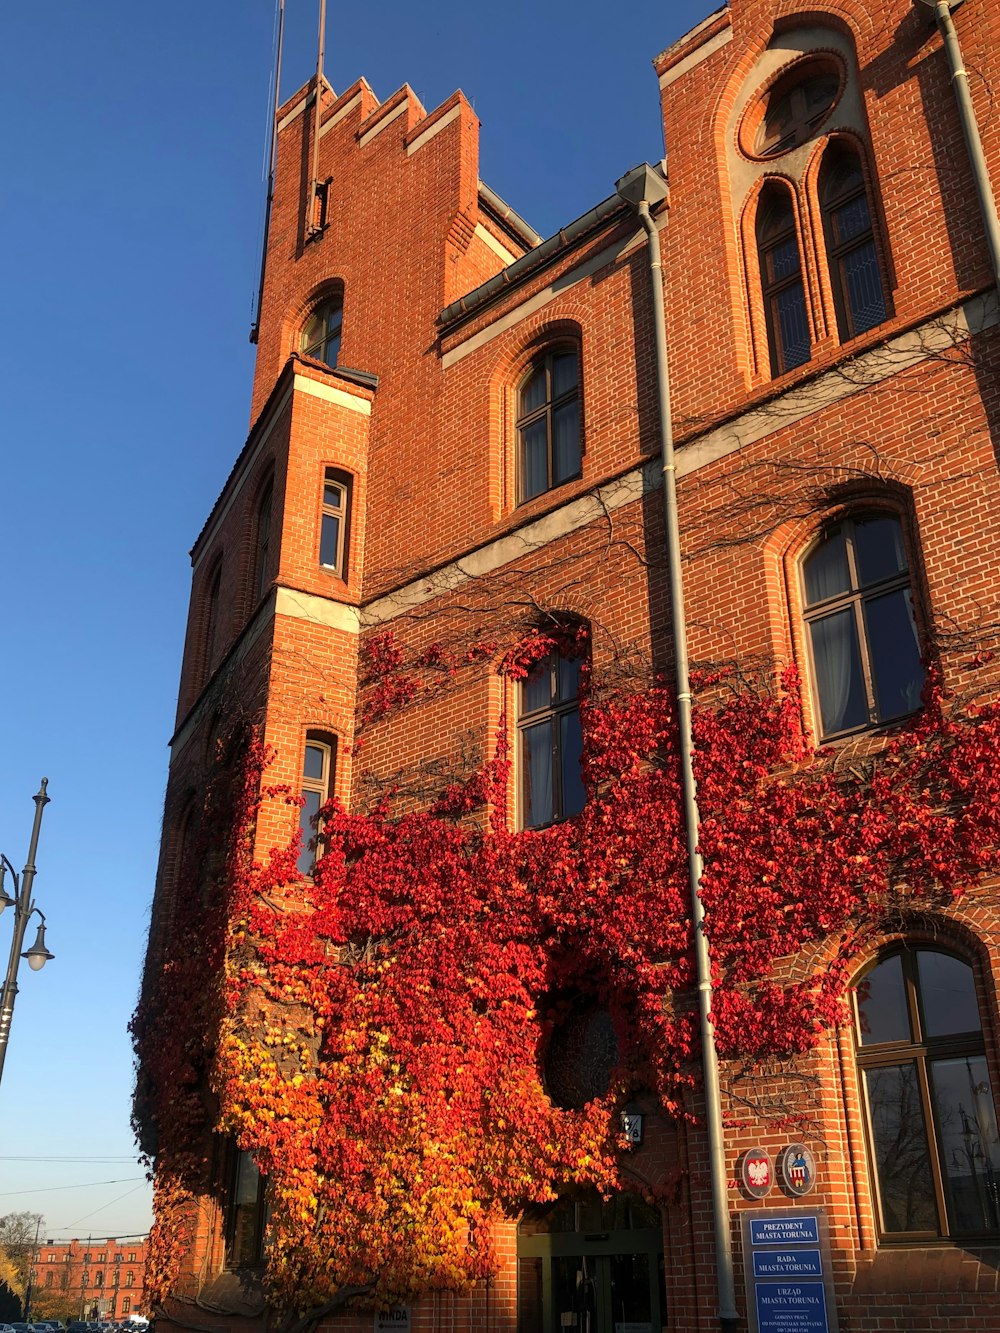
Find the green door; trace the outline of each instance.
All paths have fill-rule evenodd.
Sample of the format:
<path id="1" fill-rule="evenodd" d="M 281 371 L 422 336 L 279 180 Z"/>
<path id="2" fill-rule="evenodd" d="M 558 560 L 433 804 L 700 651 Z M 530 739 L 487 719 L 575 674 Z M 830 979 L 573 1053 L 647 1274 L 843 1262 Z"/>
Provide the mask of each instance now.
<path id="1" fill-rule="evenodd" d="M 518 1235 L 518 1333 L 660 1333 L 667 1323 L 663 1285 L 662 1227 L 658 1212 L 631 1195 L 620 1195 L 605 1203 L 598 1198 L 581 1201 L 561 1200 L 547 1208 L 528 1212 L 520 1225 Z"/>

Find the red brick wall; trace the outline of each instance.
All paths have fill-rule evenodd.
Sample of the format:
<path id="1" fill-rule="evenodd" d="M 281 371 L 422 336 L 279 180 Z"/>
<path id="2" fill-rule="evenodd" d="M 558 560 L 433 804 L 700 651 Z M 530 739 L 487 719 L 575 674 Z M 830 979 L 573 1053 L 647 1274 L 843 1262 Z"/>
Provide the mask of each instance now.
<path id="1" fill-rule="evenodd" d="M 661 493 L 655 483 L 623 505 L 592 495 L 656 457 L 658 438 L 647 242 L 623 211 L 494 301 L 441 330 L 438 311 L 501 267 L 474 228 L 500 233 L 478 206 L 477 120 L 460 94 L 428 117 L 407 88 L 380 107 L 364 83 L 323 102 L 320 178 L 333 177 L 329 226 L 319 241 L 304 241 L 312 109 L 282 129 L 249 442 L 198 545 L 153 936 L 174 895 L 173 813 L 197 783 L 216 706 L 262 717 L 277 780 L 297 786 L 308 729 L 338 737 L 337 793 L 360 809 L 380 781 L 428 760 L 453 769 L 471 749 L 488 754 L 511 694 L 485 664 L 467 667 L 401 712 L 367 728 L 360 754 L 351 755 L 359 711 L 359 642 L 389 626 L 415 652 L 433 642 L 509 641 L 541 610 L 573 612 L 590 620 L 597 671 L 630 653 L 663 667 L 670 657 Z M 968 648 L 997 622 L 1000 479 L 997 467 L 998 337 L 992 324 L 970 336 L 956 323 L 955 306 L 989 286 L 990 272 L 939 38 L 907 0 L 880 7 L 832 0 L 809 13 L 851 40 L 863 135 L 892 317 L 845 347 L 838 337 L 815 203 L 815 164 L 802 172 L 802 243 L 815 345 L 808 365 L 772 380 L 739 183 L 746 175 L 729 120 L 775 28 L 801 23 L 793 4 L 735 0 L 730 11 L 658 59 L 671 194 L 661 230 L 691 656 L 698 660 L 805 664 L 797 559 L 824 516 L 851 496 L 881 496 L 905 517 L 923 632 L 938 628 L 947 683 L 965 685 Z M 851 1033 L 843 1031 L 797 1062 L 759 1075 L 753 1096 L 792 1115 L 753 1117 L 729 1132 L 727 1163 L 757 1142 L 776 1152 L 797 1134 L 813 1145 L 821 1170 L 815 1201 L 828 1210 L 842 1330 L 1000 1328 L 996 1256 L 950 1247 L 878 1247 Z M 665 1123 L 632 1163 L 641 1180 L 681 1179 L 664 1223 L 670 1329 L 688 1333 L 716 1326 L 706 1146 L 697 1126 Z M 515 384 L 536 350 L 557 338 L 578 345 L 584 448 L 582 478 L 519 507 L 516 503 Z M 496 1282 L 466 1298 L 428 1297 L 416 1310 L 419 1328 L 514 1328 L 516 1232 L 512 1223 L 498 1239 L 504 1264 Z M 1000 180 L 1000 140 L 990 116 L 989 90 L 997 83 L 1000 11 L 972 0 L 956 12 L 993 175 Z M 345 292 L 341 365 L 378 375 L 374 391 L 290 357 L 315 294 L 334 282 Z M 972 932 L 989 958 L 981 1000 L 995 1081 L 999 929 L 993 886 L 937 919 L 936 929 Z M 322 471 L 332 465 L 355 479 L 347 580 L 318 567 Z M 269 467 L 274 472 L 274 587 L 258 608 L 251 605 L 254 499 Z M 188 1295 L 222 1262 L 215 1209 L 205 1206 L 183 1284 Z M 204 662 L 204 587 L 218 549 L 225 551 L 222 634 L 212 663 Z M 298 817 L 286 806 L 261 818 L 258 852 L 288 837 Z M 501 538 L 510 543 L 484 574 L 468 574 Z M 731 1069 L 734 1117 L 746 1084 Z M 735 1237 L 739 1211 L 757 1204 L 732 1191 Z M 865 738 L 841 746 L 845 759 L 873 745 Z"/>

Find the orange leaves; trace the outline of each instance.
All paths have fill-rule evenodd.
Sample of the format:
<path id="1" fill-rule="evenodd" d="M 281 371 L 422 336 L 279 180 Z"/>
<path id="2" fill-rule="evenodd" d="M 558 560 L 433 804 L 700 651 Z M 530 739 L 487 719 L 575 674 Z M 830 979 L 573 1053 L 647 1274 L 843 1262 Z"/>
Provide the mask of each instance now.
<path id="1" fill-rule="evenodd" d="M 268 1175 L 272 1213 L 267 1273 L 277 1304 L 302 1308 L 348 1285 L 375 1283 L 372 1300 L 384 1304 L 429 1288 L 466 1286 L 491 1268 L 490 1220 L 572 1183 L 610 1190 L 619 1182 L 616 1107 L 634 1088 L 651 1088 L 679 1114 L 696 1073 L 698 1026 L 691 995 L 690 908 L 673 702 L 664 687 L 602 692 L 594 685 L 581 707 L 587 802 L 580 816 L 545 830 L 511 833 L 503 825 L 508 764 L 503 733 L 492 762 L 449 788 L 426 813 L 353 815 L 332 804 L 325 813 L 324 848 L 307 898 L 285 913 L 272 906 L 296 880 L 294 851 L 277 850 L 262 867 L 246 855 L 267 757 L 250 747 L 233 809 L 224 906 L 211 930 L 203 920 L 174 952 L 169 1007 L 141 1006 L 136 1028 L 155 1085 L 152 1101 L 161 1143 L 155 1273 L 167 1284 L 178 1240 L 169 1233 L 201 1178 L 186 1154 L 207 1125 L 202 1088 L 208 1073 L 221 1101 L 221 1120 Z M 1000 866 L 1000 709 L 982 706 L 968 716 L 947 715 L 933 680 L 924 712 L 893 735 L 865 771 L 845 772 L 803 745 L 794 672 L 774 690 L 753 689 L 719 672 L 695 714 L 706 923 L 717 981 L 714 1014 L 722 1054 L 751 1060 L 807 1050 L 840 1014 L 853 956 L 890 901 L 926 906 Z M 569 992 L 607 1005 L 615 1021 L 620 1059 L 608 1095 L 571 1112 L 551 1104 L 540 1073 L 551 1010 Z M 399 673 L 405 655 L 386 637 L 369 655 L 369 688 Z M 504 659 L 517 679 L 553 649 L 553 637 L 538 632 Z M 779 984 L 778 964 L 827 939 L 826 966 Z M 446 674 L 470 663 L 425 649 L 419 667 Z M 486 801 L 495 813 L 486 828 L 454 819 Z M 224 986 L 205 985 L 214 959 L 225 961 Z"/>

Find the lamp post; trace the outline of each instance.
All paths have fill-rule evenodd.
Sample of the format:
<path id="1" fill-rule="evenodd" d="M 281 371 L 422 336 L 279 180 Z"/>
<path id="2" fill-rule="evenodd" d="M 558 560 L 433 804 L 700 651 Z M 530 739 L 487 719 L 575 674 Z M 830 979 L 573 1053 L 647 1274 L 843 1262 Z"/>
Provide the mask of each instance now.
<path id="1" fill-rule="evenodd" d="M 36 807 L 27 860 L 20 877 L 7 857 L 0 852 L 0 914 L 9 906 L 14 907 L 14 929 L 6 975 L 0 1000 L 0 1079 L 1 1081 L 15 999 L 18 992 L 17 975 L 21 957 L 25 958 L 32 970 L 39 970 L 53 955 L 47 950 L 45 942 L 45 917 L 32 900 L 32 887 L 36 871 L 35 860 L 43 810 L 50 799 L 46 794 L 47 779 L 43 777 L 39 791 L 33 798 Z M 24 937 L 30 918 L 36 914 L 41 918 L 35 941 L 31 948 L 22 952 Z M 9 870 L 13 885 L 13 898 L 6 892 L 5 877 Z"/>

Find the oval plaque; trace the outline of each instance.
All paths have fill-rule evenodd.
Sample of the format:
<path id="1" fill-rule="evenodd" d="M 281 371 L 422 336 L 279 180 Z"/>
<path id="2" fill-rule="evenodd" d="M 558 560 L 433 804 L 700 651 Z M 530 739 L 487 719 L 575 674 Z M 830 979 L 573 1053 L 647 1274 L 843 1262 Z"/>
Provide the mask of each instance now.
<path id="1" fill-rule="evenodd" d="M 774 1173 L 772 1159 L 766 1150 L 758 1146 L 747 1151 L 743 1157 L 741 1167 L 741 1179 L 746 1192 L 755 1198 L 764 1198 L 771 1189 L 774 1179 Z"/>
<path id="2" fill-rule="evenodd" d="M 788 1192 L 794 1196 L 799 1197 L 806 1195 L 813 1189 L 816 1183 L 816 1163 L 814 1155 L 806 1145 L 799 1143 L 790 1144 L 784 1151 L 781 1160 L 781 1172 L 783 1184 Z"/>

